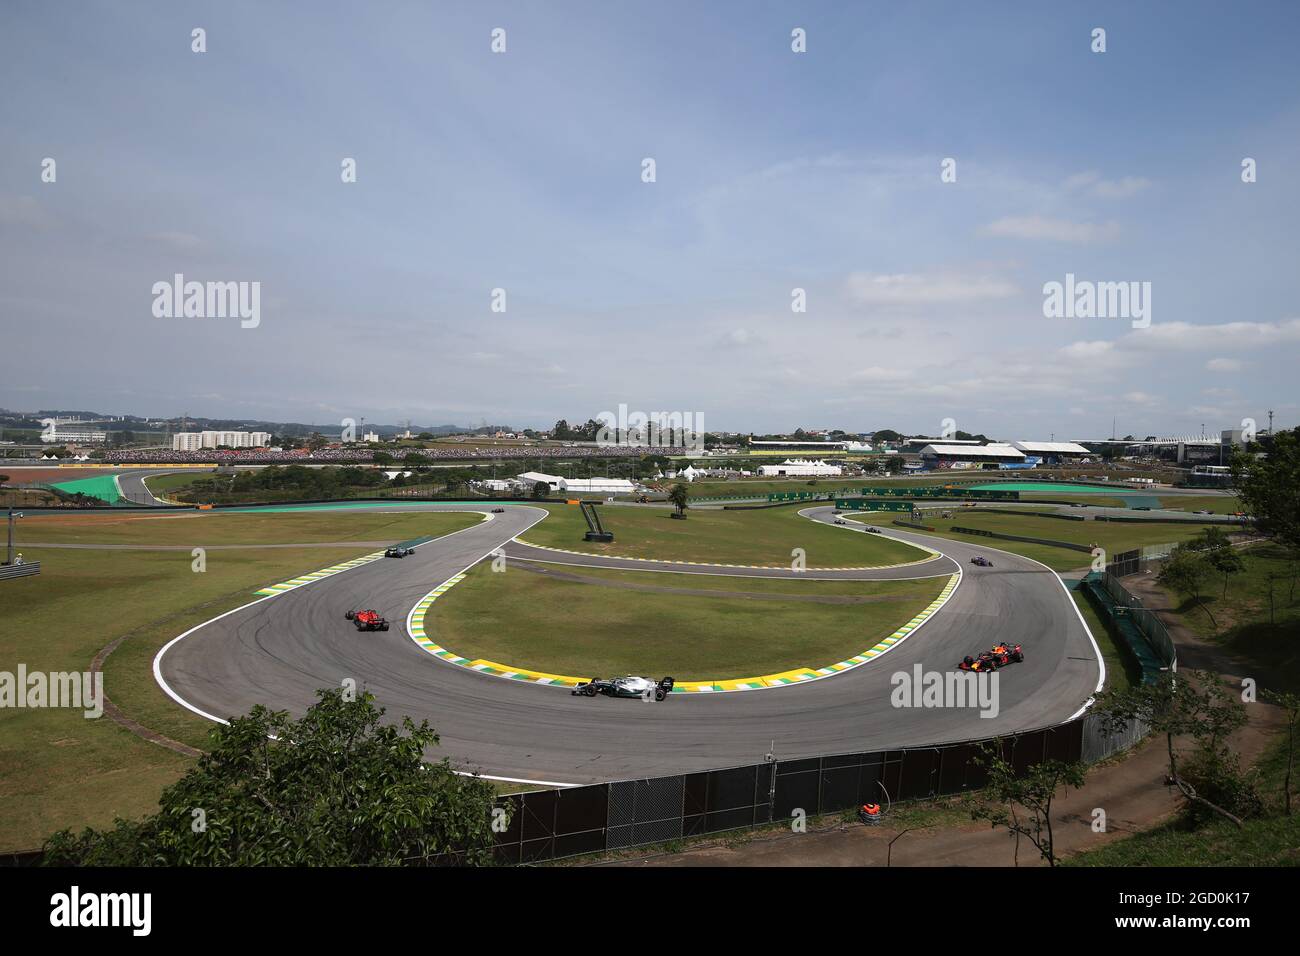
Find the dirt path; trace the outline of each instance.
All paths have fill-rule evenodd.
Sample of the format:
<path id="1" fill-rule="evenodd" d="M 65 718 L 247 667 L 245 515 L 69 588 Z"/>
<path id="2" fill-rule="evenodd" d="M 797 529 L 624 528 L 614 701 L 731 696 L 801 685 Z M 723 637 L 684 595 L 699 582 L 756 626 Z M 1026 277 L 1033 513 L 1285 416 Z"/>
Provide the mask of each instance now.
<path id="1" fill-rule="evenodd" d="M 895 836 L 891 864 L 903 866 L 1016 866 L 1016 841 L 1004 831 L 977 824 L 926 828 L 903 833 L 886 825 L 870 828 L 855 823 L 831 826 L 801 835 L 783 831 L 756 835 L 753 839 L 732 845 L 716 840 L 678 853 L 618 861 L 619 865 L 666 866 L 885 866 L 891 841 Z M 1162 785 L 1168 767 L 1163 740 L 1149 740 L 1126 757 L 1090 770 L 1084 790 L 1067 792 L 1059 798 L 1052 814 L 1058 853 L 1064 855 L 1096 847 L 1152 826 L 1167 818 L 1181 803 L 1173 789 Z M 1219 675 L 1233 688 L 1240 688 L 1240 679 L 1256 671 L 1247 660 L 1196 636 L 1168 613 L 1169 603 L 1149 572 L 1124 579 L 1125 586 L 1161 615 L 1178 647 L 1180 669 L 1203 669 Z M 1283 724 L 1280 709 L 1263 703 L 1247 707 L 1248 724 L 1232 738 L 1244 765 L 1254 763 Z M 1022 839 L 1018 865 L 1043 865 L 1032 845 Z M 1104 809 L 1108 825 L 1106 833 L 1092 832 L 1093 809 Z"/>

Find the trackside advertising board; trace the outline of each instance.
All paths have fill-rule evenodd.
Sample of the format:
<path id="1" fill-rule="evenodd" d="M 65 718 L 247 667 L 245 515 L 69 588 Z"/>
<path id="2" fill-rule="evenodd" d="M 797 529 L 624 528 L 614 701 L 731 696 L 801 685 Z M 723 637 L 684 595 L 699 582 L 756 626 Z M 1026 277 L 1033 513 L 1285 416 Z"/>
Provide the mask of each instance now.
<path id="1" fill-rule="evenodd" d="M 842 510 L 856 510 L 906 512 L 911 512 L 915 508 L 911 502 L 901 501 L 871 501 L 859 499 L 837 499 L 835 501 L 835 508 Z"/>
<path id="2" fill-rule="evenodd" d="M 1016 491 L 980 490 L 931 486 L 916 488 L 861 488 L 861 495 L 868 497 L 946 498 L 964 498 L 994 500 L 1018 500 L 1020 492 Z"/>

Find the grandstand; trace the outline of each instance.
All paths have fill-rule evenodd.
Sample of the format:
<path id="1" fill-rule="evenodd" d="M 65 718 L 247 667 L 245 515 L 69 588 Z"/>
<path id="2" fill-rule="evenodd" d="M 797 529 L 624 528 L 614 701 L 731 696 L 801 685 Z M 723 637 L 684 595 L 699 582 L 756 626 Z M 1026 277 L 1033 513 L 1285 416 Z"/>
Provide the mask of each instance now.
<path id="1" fill-rule="evenodd" d="M 971 445 L 951 443 L 928 444 L 920 450 L 921 459 L 929 468 L 989 468 L 1009 466 L 1023 466 L 1028 462 L 1026 454 L 1009 444 Z"/>

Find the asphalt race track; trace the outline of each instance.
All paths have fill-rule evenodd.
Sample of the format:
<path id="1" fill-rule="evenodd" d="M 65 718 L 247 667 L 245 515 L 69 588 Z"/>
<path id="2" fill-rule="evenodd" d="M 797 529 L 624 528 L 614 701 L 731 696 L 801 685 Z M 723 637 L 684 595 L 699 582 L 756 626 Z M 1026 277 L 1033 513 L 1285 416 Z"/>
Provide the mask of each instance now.
<path id="1" fill-rule="evenodd" d="M 959 564 L 964 578 L 945 606 L 914 634 L 882 656 L 852 670 L 805 684 L 731 693 L 673 695 L 662 703 L 571 696 L 566 689 L 487 676 L 443 661 L 421 650 L 405 632 L 407 613 L 431 589 L 504 546 L 507 556 L 586 566 L 619 567 L 620 562 L 529 548 L 511 541 L 546 515 L 541 508 L 511 504 L 490 520 L 419 546 L 410 558 L 373 562 L 232 611 L 168 643 L 155 658 L 155 675 L 175 700 L 213 720 L 244 713 L 257 703 L 301 713 L 315 700 L 315 691 L 350 678 L 373 693 L 390 718 L 427 718 L 442 738 L 431 757 L 449 757 L 455 767 L 502 779 L 554 784 L 580 784 L 758 763 L 773 746 L 779 759 L 942 743 L 1038 728 L 1076 715 L 1101 684 L 1100 654 L 1060 579 L 1043 565 L 1004 551 L 888 528 L 888 536 L 924 545 L 948 557 L 903 568 L 848 572 L 805 572 L 806 577 L 894 578 L 950 574 Z M 989 719 L 969 709 L 891 707 L 891 674 L 920 664 L 928 671 L 951 671 L 960 659 L 1001 641 L 1022 642 L 1027 660 L 999 671 L 1000 713 Z M 359 633 L 344 615 L 359 606 L 378 608 L 392 623 L 389 632 Z M 660 567 L 690 572 L 796 576 L 787 570 L 716 569 L 665 564 Z M 406 503 L 391 510 L 467 510 L 467 506 Z M 600 621 L 555 621 L 558 640 L 567 628 L 601 627 Z M 809 520 L 834 521 L 828 505 L 801 511 Z M 974 567 L 969 557 L 981 553 L 991 556 L 995 568 Z M 643 561 L 623 565 L 654 571 Z M 852 524 L 841 533 L 867 533 Z M 790 662 L 822 667 L 830 661 Z"/>
<path id="2" fill-rule="evenodd" d="M 177 473 L 177 469 L 138 469 L 123 471 L 118 474 L 118 484 L 123 494 L 134 504 L 154 506 L 163 506 L 167 503 L 157 498 L 149 489 L 144 480 L 149 477 L 159 476 Z M 192 469 L 186 469 L 184 473 L 192 473 Z"/>

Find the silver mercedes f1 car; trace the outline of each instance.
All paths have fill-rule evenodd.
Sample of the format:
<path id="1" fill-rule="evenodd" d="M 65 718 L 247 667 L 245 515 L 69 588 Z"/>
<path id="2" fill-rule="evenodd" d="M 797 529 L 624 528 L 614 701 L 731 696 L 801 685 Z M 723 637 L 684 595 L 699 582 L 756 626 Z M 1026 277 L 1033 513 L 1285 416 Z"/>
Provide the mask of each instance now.
<path id="1" fill-rule="evenodd" d="M 593 697 L 601 694 L 614 697 L 651 699 L 662 701 L 673 691 L 674 679 L 670 677 L 663 678 L 657 682 L 645 677 L 628 675 L 609 679 L 596 678 L 577 684 L 571 691 L 571 695 Z"/>

